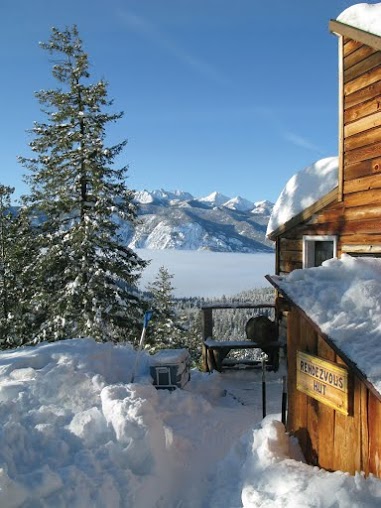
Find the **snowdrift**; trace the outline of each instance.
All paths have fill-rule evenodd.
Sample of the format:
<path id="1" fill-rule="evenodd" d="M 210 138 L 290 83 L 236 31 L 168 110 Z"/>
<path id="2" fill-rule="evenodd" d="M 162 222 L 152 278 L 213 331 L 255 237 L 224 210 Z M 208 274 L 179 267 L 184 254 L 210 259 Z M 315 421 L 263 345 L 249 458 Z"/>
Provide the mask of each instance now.
<path id="1" fill-rule="evenodd" d="M 289 506 L 378 506 L 381 501 L 381 482 L 376 478 L 351 477 L 342 473 L 328 473 L 302 463 L 297 444 L 286 435 L 283 425 L 273 415 L 260 422 L 260 389 L 257 404 L 246 408 L 224 391 L 224 375 L 218 374 L 209 375 L 192 372 L 192 380 L 185 389 L 172 392 L 154 389 L 148 374 L 149 356 L 142 354 L 139 376 L 134 384 L 129 383 L 136 354 L 129 345 L 118 346 L 97 343 L 90 339 L 74 339 L 0 353 L 0 403 L 1 420 L 0 443 L 0 507 L 102 507 L 167 508 Z"/>

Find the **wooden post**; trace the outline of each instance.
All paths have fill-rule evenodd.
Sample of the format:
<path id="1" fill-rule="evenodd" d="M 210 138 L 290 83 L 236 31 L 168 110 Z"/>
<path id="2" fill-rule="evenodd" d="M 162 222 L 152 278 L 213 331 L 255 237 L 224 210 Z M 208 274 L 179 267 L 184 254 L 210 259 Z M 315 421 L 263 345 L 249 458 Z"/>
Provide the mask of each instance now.
<path id="1" fill-rule="evenodd" d="M 212 308 L 202 308 L 203 318 L 203 333 L 202 338 L 203 342 L 202 347 L 202 369 L 205 373 L 210 371 L 209 367 L 208 356 L 209 352 L 205 345 L 204 341 L 209 338 L 213 338 L 213 329 Z M 214 352 L 210 352 L 212 354 Z"/>
<path id="2" fill-rule="evenodd" d="M 283 380 L 282 397 L 282 405 L 281 416 L 281 420 L 284 425 L 286 425 L 286 418 L 287 398 L 287 385 L 286 376 L 283 376 Z"/>
<path id="3" fill-rule="evenodd" d="M 266 367 L 266 359 L 267 355 L 263 354 L 261 361 L 262 361 L 262 402 L 263 414 L 263 418 L 267 417 L 266 416 L 266 381 L 265 377 Z"/>

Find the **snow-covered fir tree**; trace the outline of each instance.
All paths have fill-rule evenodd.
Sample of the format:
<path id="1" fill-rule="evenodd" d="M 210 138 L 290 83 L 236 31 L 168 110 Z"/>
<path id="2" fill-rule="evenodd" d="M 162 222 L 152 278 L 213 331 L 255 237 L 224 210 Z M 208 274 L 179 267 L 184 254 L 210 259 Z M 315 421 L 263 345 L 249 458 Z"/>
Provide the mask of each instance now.
<path id="1" fill-rule="evenodd" d="M 0 345 L 2 349 L 19 345 L 25 342 L 28 333 L 38 317 L 30 312 L 30 273 L 28 266 L 33 255 L 33 243 L 31 239 L 32 231 L 28 218 L 20 208 L 17 212 L 11 205 L 11 198 L 14 188 L 0 184 Z"/>
<path id="2" fill-rule="evenodd" d="M 172 284 L 173 275 L 163 266 L 161 266 L 154 280 L 147 288 L 151 296 L 150 303 L 153 313 L 153 317 L 147 332 L 147 342 L 150 346 L 150 351 L 155 351 L 161 348 L 168 347 L 183 347 L 184 335 L 175 311 L 173 294 L 174 288 Z"/>
<path id="3" fill-rule="evenodd" d="M 26 179 L 30 187 L 30 194 L 24 201 L 30 213 L 38 218 L 37 232 L 38 254 L 33 262 L 34 284 L 33 304 L 44 317 L 35 335 L 35 341 L 90 336 L 100 340 L 120 341 L 129 338 L 129 333 L 140 323 L 142 310 L 136 290 L 136 284 L 146 263 L 124 244 L 118 233 L 118 223 L 125 221 L 134 223 L 137 213 L 133 200 L 133 192 L 125 186 L 127 167 L 114 169 L 114 160 L 126 145 L 126 140 L 111 147 L 105 145 L 106 127 L 121 118 L 124 113 L 108 113 L 107 108 L 112 104 L 107 95 L 107 85 L 105 81 L 90 83 L 88 56 L 84 51 L 77 27 L 73 26 L 61 31 L 53 27 L 49 41 L 40 45 L 54 57 L 52 72 L 58 83 L 57 89 L 43 90 L 36 93 L 46 122 L 36 122 L 31 132 L 35 135 L 29 146 L 35 154 L 30 158 L 20 157 L 21 162 L 30 172 Z"/>
<path id="4" fill-rule="evenodd" d="M 17 301 L 14 289 L 15 278 L 13 261 L 14 259 L 14 250 L 13 250 L 16 230 L 14 216 L 11 211 L 11 196 L 14 192 L 14 188 L 2 185 L 0 185 L 0 334 L 2 347 L 8 342 L 12 334 L 11 329 L 11 315 L 14 310 Z"/>

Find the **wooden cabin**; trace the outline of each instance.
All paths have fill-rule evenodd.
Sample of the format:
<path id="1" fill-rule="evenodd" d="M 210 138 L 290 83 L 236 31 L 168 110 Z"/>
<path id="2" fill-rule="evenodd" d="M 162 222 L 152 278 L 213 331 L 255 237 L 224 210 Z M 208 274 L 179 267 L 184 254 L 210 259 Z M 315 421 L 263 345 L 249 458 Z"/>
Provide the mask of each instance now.
<path id="1" fill-rule="evenodd" d="M 324 250 L 323 242 L 331 242 L 334 256 L 340 256 L 342 252 L 354 255 L 381 255 L 381 53 L 381 37 L 333 20 L 330 24 L 330 30 L 338 36 L 339 50 L 339 158 L 337 187 L 307 208 L 270 233 L 268 237 L 276 243 L 276 274 L 288 273 L 295 269 L 313 266 L 312 257 L 307 254 L 319 247 Z"/>
<path id="2" fill-rule="evenodd" d="M 268 278 L 289 303 L 290 307 L 287 320 L 288 394 L 287 431 L 297 437 L 307 462 L 330 471 L 340 470 L 353 474 L 358 470 L 381 477 L 381 431 L 381 394 L 356 364 L 356 357 L 352 358 L 343 352 L 309 315 L 308 309 L 302 309 L 279 285 L 276 280 Z M 364 340 L 363 347 L 367 348 L 367 344 Z"/>
<path id="3" fill-rule="evenodd" d="M 339 54 L 339 149 L 337 186 L 316 202 L 270 232 L 269 238 L 276 242 L 276 274 L 281 277 L 267 277 L 287 303 L 288 384 L 289 400 L 287 430 L 298 437 L 308 463 L 330 470 L 342 470 L 352 474 L 359 470 L 381 476 L 381 394 L 369 380 L 366 372 L 357 368 L 356 359 L 344 353 L 313 319 L 308 310 L 295 301 L 278 282 L 296 269 L 318 266 L 325 259 L 346 253 L 352 256 L 366 256 L 379 257 L 381 253 L 381 37 L 333 19 L 329 24 L 331 32 L 338 36 Z M 335 390 L 312 377 L 317 372 L 324 372 L 333 379 L 339 379 L 344 389 Z M 327 392 L 336 392 L 331 397 L 326 396 Z"/>

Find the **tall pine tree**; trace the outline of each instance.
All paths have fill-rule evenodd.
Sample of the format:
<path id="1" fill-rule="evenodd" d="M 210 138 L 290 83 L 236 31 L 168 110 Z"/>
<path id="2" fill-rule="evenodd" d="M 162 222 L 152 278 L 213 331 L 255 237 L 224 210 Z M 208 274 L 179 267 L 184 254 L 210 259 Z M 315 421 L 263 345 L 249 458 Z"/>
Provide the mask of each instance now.
<path id="1" fill-rule="evenodd" d="M 51 72 L 60 85 L 57 89 L 43 90 L 36 93 L 47 121 L 34 124 L 32 131 L 34 137 L 30 144 L 34 157 L 19 159 L 30 172 L 26 179 L 30 187 L 30 195 L 24 198 L 30 214 L 37 217 L 37 231 L 38 253 L 33 264 L 33 272 L 35 277 L 33 303 L 43 316 L 43 321 L 35 336 L 35 341 L 90 336 L 96 339 L 117 341 L 126 339 L 140 321 L 141 307 L 136 291 L 136 284 L 146 263 L 124 244 L 118 233 L 117 223 L 134 223 L 137 213 L 133 200 L 133 193 L 125 184 L 127 168 L 114 169 L 114 160 L 126 145 L 126 140 L 113 146 L 105 146 L 106 127 L 121 118 L 124 113 L 108 113 L 107 109 L 112 103 L 107 96 L 107 84 L 102 80 L 94 84 L 90 83 L 88 55 L 84 52 L 77 28 L 73 26 L 61 31 L 53 27 L 50 40 L 40 45 L 56 58 Z"/>

